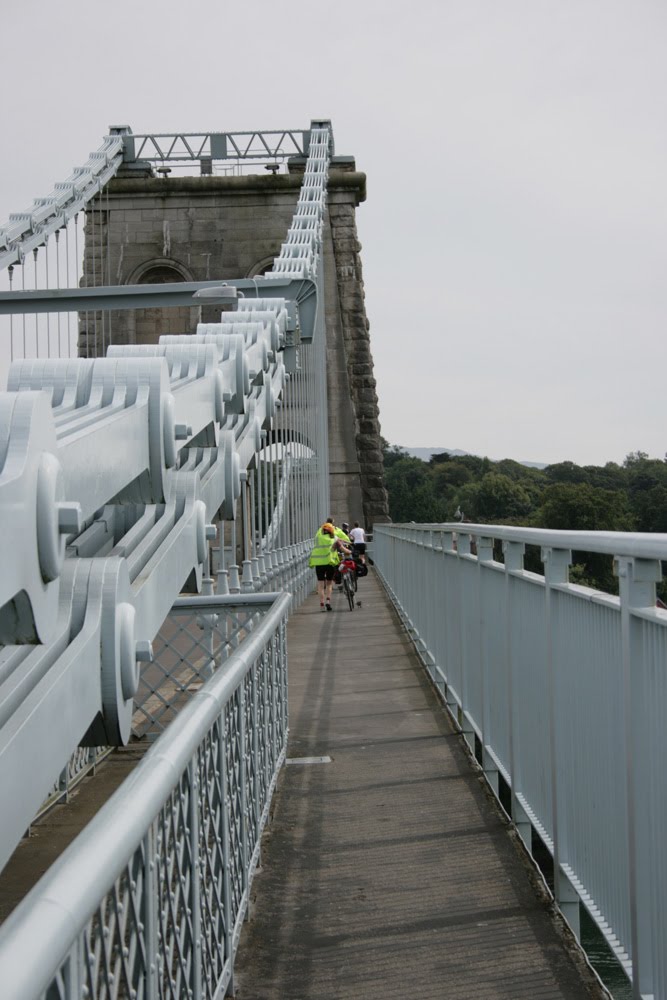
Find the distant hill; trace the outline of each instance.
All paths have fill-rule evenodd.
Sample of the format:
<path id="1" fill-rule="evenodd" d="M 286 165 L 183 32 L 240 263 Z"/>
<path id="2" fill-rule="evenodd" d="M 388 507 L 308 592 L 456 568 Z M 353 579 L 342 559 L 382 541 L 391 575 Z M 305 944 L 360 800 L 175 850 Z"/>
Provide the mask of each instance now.
<path id="1" fill-rule="evenodd" d="M 446 448 L 409 448 L 407 447 L 404 449 L 410 456 L 422 459 L 424 461 L 429 461 L 432 455 L 437 454 L 441 454 L 445 452 L 453 456 L 459 456 L 471 454 L 463 450 Z"/>
<path id="2" fill-rule="evenodd" d="M 463 450 L 444 447 L 436 448 L 413 448 L 405 447 L 405 450 L 410 456 L 418 458 L 426 462 L 430 460 L 431 456 L 435 454 L 441 454 L 445 452 L 453 456 L 462 456 L 472 454 Z M 533 468 L 542 469 L 546 468 L 548 463 L 541 463 L 530 461 L 520 461 L 519 464 Z"/>

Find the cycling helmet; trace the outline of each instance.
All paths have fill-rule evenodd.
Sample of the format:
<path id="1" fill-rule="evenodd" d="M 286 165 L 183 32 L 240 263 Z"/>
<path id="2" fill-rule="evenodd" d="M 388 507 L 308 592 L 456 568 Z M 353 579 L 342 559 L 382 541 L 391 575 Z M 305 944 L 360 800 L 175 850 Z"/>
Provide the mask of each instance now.
<path id="1" fill-rule="evenodd" d="M 346 522 L 343 522 L 341 526 L 343 531 L 347 533 L 349 532 L 350 525 Z"/>
<path id="2" fill-rule="evenodd" d="M 325 522 L 321 527 L 321 532 L 327 533 L 333 536 L 335 534 L 334 527 L 331 523 Z"/>

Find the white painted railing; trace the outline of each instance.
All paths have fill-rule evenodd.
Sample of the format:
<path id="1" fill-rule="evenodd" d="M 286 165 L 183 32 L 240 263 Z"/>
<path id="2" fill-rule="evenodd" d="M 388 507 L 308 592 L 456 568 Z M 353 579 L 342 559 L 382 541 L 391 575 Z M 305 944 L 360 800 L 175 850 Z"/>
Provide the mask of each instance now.
<path id="1" fill-rule="evenodd" d="M 7 920 L 0 931 L 0 994 L 4 1000 L 30 1000 L 45 996 L 52 1000 L 111 1000 L 222 997 L 233 983 L 233 964 L 273 791 L 287 743 L 287 665 L 285 627 L 290 598 L 286 593 L 219 598 L 193 598 L 191 611 L 209 616 L 213 636 L 211 644 L 217 666 L 226 637 L 224 616 L 231 603 L 265 615 L 203 687 L 174 686 L 177 716 L 134 771 Z M 189 661 L 207 660 L 209 644 L 204 636 Z M 180 614 L 187 614 L 186 601 L 178 603 Z M 173 635 L 174 649 L 185 646 Z"/>
<path id="2" fill-rule="evenodd" d="M 555 900 L 576 934 L 581 904 L 587 908 L 633 983 L 635 998 L 667 998 L 667 867 L 664 844 L 667 827 L 667 785 L 663 774 L 667 751 L 667 612 L 656 608 L 655 583 L 662 578 L 661 560 L 667 560 L 667 535 L 565 532 L 492 526 L 446 525 L 376 525 L 373 546 L 374 561 L 433 681 L 469 743 L 495 793 L 508 806 L 517 829 L 529 850 L 534 832 L 553 856 Z M 615 559 L 620 595 L 616 597 L 567 582 L 573 550 L 608 554 Z M 522 568 L 525 545 L 540 546 L 544 577 Z"/>

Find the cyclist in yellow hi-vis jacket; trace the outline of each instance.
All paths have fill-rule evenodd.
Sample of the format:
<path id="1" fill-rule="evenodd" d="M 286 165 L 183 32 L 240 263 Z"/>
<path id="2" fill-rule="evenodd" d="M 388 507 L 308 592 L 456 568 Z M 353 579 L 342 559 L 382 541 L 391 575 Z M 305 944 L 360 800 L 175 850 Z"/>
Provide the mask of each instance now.
<path id="1" fill-rule="evenodd" d="M 320 599 L 320 610 L 332 611 L 331 598 L 335 570 L 340 561 L 341 554 L 349 551 L 340 538 L 336 537 L 334 526 L 329 522 L 325 522 L 318 531 L 315 538 L 308 565 L 315 568 L 317 579 L 317 588 Z"/>

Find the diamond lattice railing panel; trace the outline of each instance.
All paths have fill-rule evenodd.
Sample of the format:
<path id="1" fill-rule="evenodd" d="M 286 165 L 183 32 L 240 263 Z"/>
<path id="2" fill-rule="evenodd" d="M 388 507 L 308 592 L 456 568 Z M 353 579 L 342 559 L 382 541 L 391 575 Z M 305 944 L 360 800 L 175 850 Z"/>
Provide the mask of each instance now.
<path id="1" fill-rule="evenodd" d="M 255 681 L 257 689 L 257 699 L 258 713 L 256 722 L 257 738 L 257 760 L 256 764 L 259 786 L 258 800 L 257 804 L 260 818 L 266 801 L 267 793 L 267 755 L 270 751 L 268 745 L 269 741 L 268 728 L 269 713 L 267 699 L 268 694 L 270 662 L 268 651 L 264 650 L 255 667 Z"/>
<path id="2" fill-rule="evenodd" d="M 142 906 L 144 887 L 145 860 L 143 846 L 135 851 L 130 861 L 110 890 L 104 897 L 82 936 L 82 985 L 87 991 L 80 994 L 96 1000 L 123 1000 L 127 997 L 142 998 L 146 969 L 146 957 L 143 931 Z"/>
<path id="3" fill-rule="evenodd" d="M 228 610 L 214 614 L 199 614 L 189 610 L 172 610 L 153 643 L 154 661 L 143 668 L 135 700 L 135 711 L 133 719 L 133 732 L 136 737 L 148 736 L 153 738 L 163 731 L 187 701 L 225 661 L 251 631 L 266 609 Z"/>
<path id="4" fill-rule="evenodd" d="M 260 794 L 261 785 L 256 773 L 256 756 L 254 744 L 258 734 L 253 729 L 257 716 L 256 707 L 253 703 L 256 690 L 256 683 L 255 679 L 257 664 L 256 663 L 246 675 L 243 682 L 244 696 L 243 709 L 244 713 L 243 766 L 247 791 L 244 814 L 246 829 L 247 859 L 251 859 L 257 839 L 257 812 L 261 813 Z"/>
<path id="5" fill-rule="evenodd" d="M 57 969 L 43 1000 L 154 1000 L 179 1000 L 196 996 L 214 1000 L 222 995 L 231 978 L 233 959 L 246 906 L 269 796 L 285 746 L 286 654 L 283 620 L 256 656 L 208 731 L 202 734 L 196 750 L 155 818 L 148 818 L 140 842 Z M 172 641 L 164 645 L 178 652 L 179 662 L 199 656 L 200 642 L 195 617 L 189 612 L 172 632 Z M 238 635 L 249 629 L 249 623 L 236 614 L 229 630 L 207 637 L 206 649 L 221 647 L 231 631 Z"/>
<path id="6" fill-rule="evenodd" d="M 198 750 L 197 759 L 199 834 L 199 869 L 201 881 L 200 903 L 202 938 L 201 958 L 202 964 L 202 988 L 205 996 L 213 998 L 232 956 L 228 952 L 231 929 L 227 927 L 225 917 L 226 885 L 224 811 L 224 742 L 223 723 L 219 718 Z"/>
<path id="7" fill-rule="evenodd" d="M 195 953 L 192 904 L 194 892 L 193 879 L 198 877 L 193 865 L 190 810 L 193 792 L 189 774 L 187 770 L 158 816 L 156 837 L 157 871 L 158 978 L 160 995 L 175 1000 L 188 996 L 188 991 L 192 986 Z"/>
<path id="8" fill-rule="evenodd" d="M 267 781 L 270 781 L 276 764 L 277 750 L 281 733 L 278 721 L 278 697 L 279 685 L 278 662 L 273 640 L 267 650 L 266 656 L 269 661 L 269 668 L 267 674 L 267 704 L 268 708 L 267 719 L 267 740 L 266 769 Z"/>
<path id="9" fill-rule="evenodd" d="M 229 860 L 228 858 L 232 926 L 235 926 L 238 915 L 242 905 L 244 889 L 244 875 L 245 853 L 244 838 L 245 823 L 243 814 L 244 798 L 242 788 L 245 784 L 243 756 L 244 752 L 241 740 L 241 687 L 238 687 L 225 707 L 225 752 L 227 788 L 226 807 L 228 814 Z"/>

